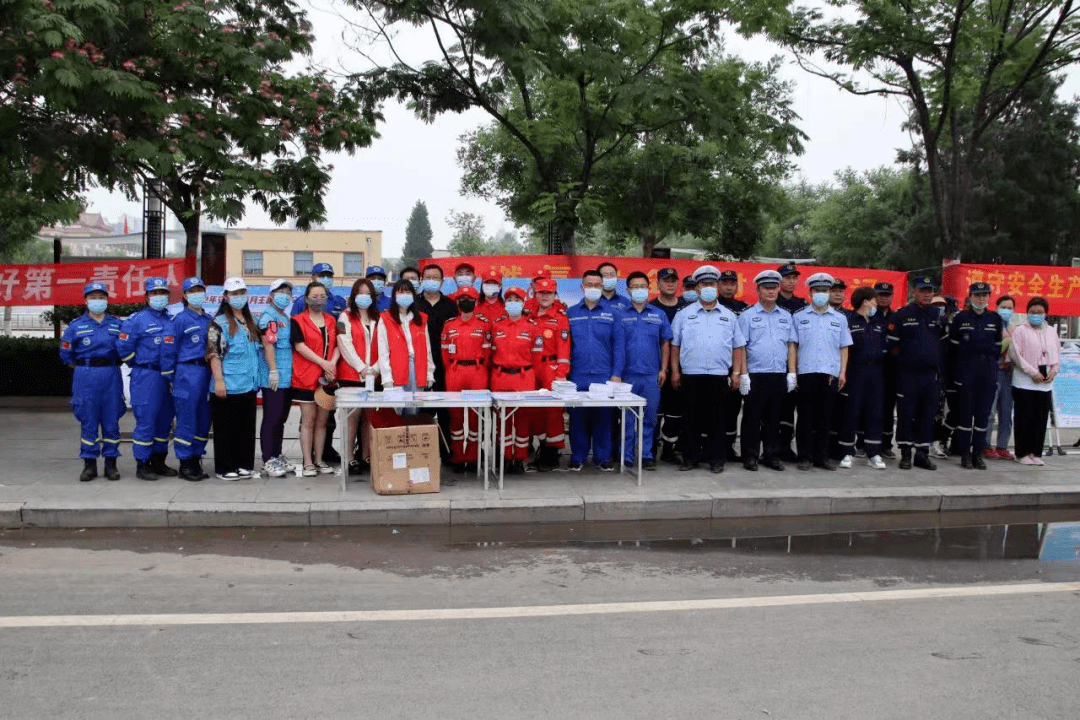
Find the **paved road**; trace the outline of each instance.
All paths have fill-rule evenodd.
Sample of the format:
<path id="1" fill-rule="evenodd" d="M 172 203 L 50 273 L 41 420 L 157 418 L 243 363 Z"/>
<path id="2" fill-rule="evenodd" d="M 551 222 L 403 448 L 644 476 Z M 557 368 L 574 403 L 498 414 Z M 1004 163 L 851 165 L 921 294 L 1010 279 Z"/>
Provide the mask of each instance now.
<path id="1" fill-rule="evenodd" d="M 1080 697 L 1080 564 L 1024 561 L 1024 532 L 1017 527 L 1005 538 L 984 527 L 935 533 L 935 552 L 926 552 L 927 535 L 849 536 L 848 553 L 839 535 L 808 545 L 796 538 L 724 543 L 512 544 L 490 541 L 450 544 L 413 530 L 325 531 L 0 531 L 0 717 L 417 717 L 1014 718 L 1074 718 Z M 1009 559 L 985 560 L 987 546 L 1021 547 Z M 156 616 L 169 613 L 204 624 L 177 624 Z M 103 613 L 126 625 L 96 626 Z"/>

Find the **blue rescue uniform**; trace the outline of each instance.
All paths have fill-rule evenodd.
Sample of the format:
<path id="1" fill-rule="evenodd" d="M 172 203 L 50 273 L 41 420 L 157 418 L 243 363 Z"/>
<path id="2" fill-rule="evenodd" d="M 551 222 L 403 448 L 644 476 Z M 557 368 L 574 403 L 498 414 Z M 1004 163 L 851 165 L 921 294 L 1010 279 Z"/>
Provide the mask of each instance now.
<path id="1" fill-rule="evenodd" d="M 653 459 L 654 436 L 660 400 L 660 387 L 658 383 L 658 376 L 661 369 L 661 349 L 663 344 L 671 341 L 673 334 L 665 312 L 647 303 L 640 312 L 632 306 L 616 318 L 613 374 L 633 387 L 632 392 L 646 399 L 642 429 L 642 457 L 648 460 Z M 637 437 L 636 422 L 632 419 L 625 424 L 624 435 L 628 457 L 636 451 Z"/>
<path id="2" fill-rule="evenodd" d="M 591 383 L 604 383 L 610 380 L 613 374 L 615 337 L 615 312 L 602 299 L 590 310 L 583 300 L 567 309 L 571 340 L 571 361 L 568 379 L 575 382 L 579 391 L 587 391 Z M 571 408 L 569 412 L 570 420 L 571 462 L 584 463 L 591 447 L 595 463 L 599 465 L 612 461 L 612 428 L 614 413 L 612 408 Z"/>
<path id="3" fill-rule="evenodd" d="M 176 423 L 174 435 L 174 451 L 178 460 L 187 460 L 204 456 L 212 420 L 209 398 L 211 374 L 206 357 L 207 329 L 211 321 L 208 312 L 198 313 L 189 307 L 184 309 L 172 319 L 176 342 L 165 347 L 174 352 L 175 372 L 173 378 L 173 397 L 176 413 Z"/>
<path id="4" fill-rule="evenodd" d="M 997 362 L 1001 352 L 1003 329 L 1001 317 L 987 308 L 982 313 L 966 310 L 959 312 L 951 322 L 947 354 L 951 356 L 955 370 L 955 390 L 958 403 L 958 415 L 954 443 L 961 453 L 981 455 L 986 445 L 986 432 L 997 386 Z"/>
<path id="5" fill-rule="evenodd" d="M 881 454 L 883 400 L 885 383 L 884 364 L 887 353 L 885 325 L 874 318 L 867 320 L 857 313 L 852 312 L 847 315 L 852 344 L 850 348 L 846 375 L 847 381 L 841 393 L 846 399 L 839 441 L 841 455 L 855 455 L 856 432 L 861 428 L 865 428 L 864 445 L 869 458 Z"/>
<path id="6" fill-rule="evenodd" d="M 174 401 L 168 387 L 175 369 L 174 335 L 172 321 L 164 310 L 159 311 L 146 307 L 131 316 L 123 323 L 117 346 L 122 361 L 131 367 L 129 390 L 136 423 L 133 433 L 133 454 L 139 462 L 148 462 L 153 454 L 167 454 L 169 433 L 174 415 Z"/>
<path id="7" fill-rule="evenodd" d="M 117 344 L 121 331 L 121 320 L 107 313 L 101 322 L 94 321 L 88 313 L 73 321 L 66 329 L 61 339 L 60 354 L 62 363 L 75 366 L 73 378 L 71 403 L 75 417 L 80 423 L 80 458 L 91 461 L 99 456 L 115 458 L 120 456 L 119 444 L 120 436 L 119 420 L 125 411 L 120 363 Z"/>
<path id="8" fill-rule="evenodd" d="M 938 408 L 940 393 L 939 381 L 943 359 L 943 344 L 947 331 L 941 320 L 938 308 L 930 307 L 920 308 L 914 301 L 892 315 L 887 325 L 887 346 L 897 361 L 897 418 L 896 441 L 902 452 L 927 454 L 932 440 L 934 415 Z"/>

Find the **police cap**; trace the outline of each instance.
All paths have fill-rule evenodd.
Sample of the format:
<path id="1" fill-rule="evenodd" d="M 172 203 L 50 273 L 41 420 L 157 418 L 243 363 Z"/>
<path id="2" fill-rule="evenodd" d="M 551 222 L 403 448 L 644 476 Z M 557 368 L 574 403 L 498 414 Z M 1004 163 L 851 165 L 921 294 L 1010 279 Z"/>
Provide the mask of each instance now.
<path id="1" fill-rule="evenodd" d="M 730 270 L 725 270 L 720 273 L 720 281 L 738 281 L 738 274 L 736 271 L 728 269 Z"/>
<path id="2" fill-rule="evenodd" d="M 936 288 L 936 284 L 931 276 L 923 275 L 919 275 L 914 278 L 913 286 L 917 289 L 932 289 Z"/>
<path id="3" fill-rule="evenodd" d="M 766 270 L 759 273 L 755 276 L 754 281 L 757 286 L 768 285 L 778 286 L 782 278 L 779 272 L 774 270 Z"/>
<path id="4" fill-rule="evenodd" d="M 886 282 L 877 282 L 873 287 L 876 293 L 880 295 L 890 295 L 894 294 L 893 284 Z"/>
<path id="5" fill-rule="evenodd" d="M 794 263 L 787 263 L 778 267 L 777 271 L 782 277 L 797 276 L 802 275 Z"/>
<path id="6" fill-rule="evenodd" d="M 690 289 L 696 287 L 697 281 L 693 277 L 689 275 L 683 278 L 683 287 Z"/>
<path id="7" fill-rule="evenodd" d="M 833 283 L 831 287 L 833 289 L 846 289 L 847 287 L 846 282 L 841 278 L 835 278 Z"/>
<path id="8" fill-rule="evenodd" d="M 695 270 L 693 277 L 696 283 L 714 281 L 718 281 L 720 278 L 720 272 L 715 266 L 709 265 L 703 265 Z"/>
<path id="9" fill-rule="evenodd" d="M 819 272 L 810 276 L 806 282 L 807 287 L 811 289 L 823 288 L 828 289 L 834 285 L 835 279 L 829 273 Z"/>
<path id="10" fill-rule="evenodd" d="M 969 294 L 973 295 L 976 294 L 987 294 L 991 292 L 991 288 L 989 284 L 985 282 L 974 282 L 969 287 Z"/>
<path id="11" fill-rule="evenodd" d="M 677 280 L 679 276 L 677 272 L 674 268 L 668 267 L 659 270 L 657 276 L 658 280 L 668 280 L 673 279 Z"/>

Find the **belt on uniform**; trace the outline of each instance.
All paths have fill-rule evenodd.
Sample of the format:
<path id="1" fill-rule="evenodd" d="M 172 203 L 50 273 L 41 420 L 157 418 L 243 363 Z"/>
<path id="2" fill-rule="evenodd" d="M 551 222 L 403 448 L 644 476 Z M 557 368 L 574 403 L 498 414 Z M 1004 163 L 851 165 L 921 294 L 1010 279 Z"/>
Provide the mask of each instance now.
<path id="1" fill-rule="evenodd" d="M 553 355 L 549 355 L 551 356 L 544 356 L 541 358 L 541 362 L 552 362 L 558 360 L 557 356 Z"/>
<path id="2" fill-rule="evenodd" d="M 203 358 L 196 358 L 198 359 L 185 360 L 179 361 L 179 364 L 188 364 L 199 365 L 204 367 L 208 367 L 208 362 Z"/>
<path id="3" fill-rule="evenodd" d="M 108 358 L 88 358 L 90 359 L 77 360 L 75 365 L 90 367 L 98 367 L 115 366 L 119 365 L 119 360 Z"/>
<path id="4" fill-rule="evenodd" d="M 473 360 L 456 360 L 454 365 L 461 366 L 475 366 L 480 364 L 479 361 Z"/>
<path id="5" fill-rule="evenodd" d="M 500 366 L 495 366 L 499 371 L 504 374 L 520 374 L 533 368 L 527 367 L 509 368 Z"/>
<path id="6" fill-rule="evenodd" d="M 134 367 L 159 371 L 161 370 L 160 365 L 145 363 L 135 363 Z"/>

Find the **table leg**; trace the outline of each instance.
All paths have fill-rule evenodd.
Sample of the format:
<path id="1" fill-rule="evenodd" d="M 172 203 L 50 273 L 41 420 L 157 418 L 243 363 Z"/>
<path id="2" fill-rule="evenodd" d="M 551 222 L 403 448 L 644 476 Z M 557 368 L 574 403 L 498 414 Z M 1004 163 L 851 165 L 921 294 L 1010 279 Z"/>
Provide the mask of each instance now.
<path id="1" fill-rule="evenodd" d="M 642 464 L 643 442 L 643 424 L 645 408 L 643 407 L 639 409 L 640 415 L 635 412 L 637 419 L 637 429 L 638 433 L 637 442 L 637 484 L 640 488 L 642 484 Z"/>
<path id="2" fill-rule="evenodd" d="M 505 452 L 506 416 L 506 410 L 504 406 L 500 410 L 500 432 L 496 442 L 499 461 L 499 490 L 503 489 L 505 458 Z"/>
<path id="3" fill-rule="evenodd" d="M 340 490 L 344 493 L 347 487 L 348 469 L 348 463 L 346 450 L 348 431 L 348 425 L 349 411 L 345 409 L 336 409 L 337 421 L 337 426 L 341 432 L 340 445 L 341 469 Z"/>
<path id="4" fill-rule="evenodd" d="M 626 405 L 620 406 L 621 420 L 619 428 L 620 432 L 620 463 L 619 468 L 620 476 L 625 470 L 625 437 L 626 439 L 625 427 Z"/>

